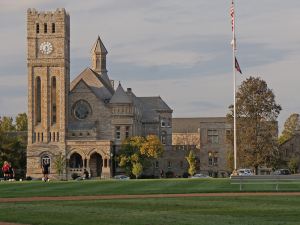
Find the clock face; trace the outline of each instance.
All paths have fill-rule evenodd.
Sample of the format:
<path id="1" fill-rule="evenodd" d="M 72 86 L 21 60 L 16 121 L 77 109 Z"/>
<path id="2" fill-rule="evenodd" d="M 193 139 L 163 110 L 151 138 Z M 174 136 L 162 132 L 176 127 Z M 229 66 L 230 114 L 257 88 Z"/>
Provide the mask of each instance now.
<path id="1" fill-rule="evenodd" d="M 40 45 L 40 51 L 44 54 L 50 54 L 52 52 L 53 48 L 52 44 L 49 42 L 42 42 Z"/>
<path id="2" fill-rule="evenodd" d="M 91 108 L 89 104 L 89 103 L 84 100 L 80 100 L 76 102 L 73 107 L 73 113 L 75 117 L 76 118 L 80 120 L 86 119 L 91 113 Z"/>

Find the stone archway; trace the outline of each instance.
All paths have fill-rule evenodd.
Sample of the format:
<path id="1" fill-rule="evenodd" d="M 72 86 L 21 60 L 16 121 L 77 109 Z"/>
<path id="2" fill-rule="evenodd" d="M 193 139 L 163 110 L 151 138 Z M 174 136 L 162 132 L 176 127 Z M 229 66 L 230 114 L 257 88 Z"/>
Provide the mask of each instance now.
<path id="1" fill-rule="evenodd" d="M 101 155 L 99 153 L 95 152 L 90 156 L 90 158 L 89 165 L 91 177 L 101 177 L 103 164 L 103 160 Z"/>
<path id="2" fill-rule="evenodd" d="M 82 158 L 80 154 L 76 152 L 72 153 L 74 154 L 71 154 L 69 161 L 69 167 L 72 168 L 82 168 L 83 166 L 83 162 Z"/>

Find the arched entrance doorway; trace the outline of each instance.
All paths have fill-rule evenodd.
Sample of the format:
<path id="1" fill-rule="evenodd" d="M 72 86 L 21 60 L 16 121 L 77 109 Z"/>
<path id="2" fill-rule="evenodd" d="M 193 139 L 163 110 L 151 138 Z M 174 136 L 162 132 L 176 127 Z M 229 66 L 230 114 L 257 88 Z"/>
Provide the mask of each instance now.
<path id="1" fill-rule="evenodd" d="M 90 169 L 91 177 L 101 177 L 103 162 L 102 158 L 100 154 L 95 152 L 96 153 L 94 153 L 90 156 L 90 160 L 89 165 Z"/>

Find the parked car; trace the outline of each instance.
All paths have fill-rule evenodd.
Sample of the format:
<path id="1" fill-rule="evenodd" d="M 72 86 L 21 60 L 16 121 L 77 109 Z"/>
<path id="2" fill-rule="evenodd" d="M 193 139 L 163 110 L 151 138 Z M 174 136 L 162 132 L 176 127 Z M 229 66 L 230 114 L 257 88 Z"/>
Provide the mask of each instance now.
<path id="1" fill-rule="evenodd" d="M 113 179 L 124 180 L 128 180 L 131 178 L 125 175 L 117 175 L 113 177 L 115 178 Z"/>
<path id="2" fill-rule="evenodd" d="M 252 176 L 253 174 L 252 170 L 250 169 L 241 169 L 237 170 L 238 177 L 239 176 Z"/>
<path id="3" fill-rule="evenodd" d="M 274 170 L 274 175 L 289 175 L 292 173 L 287 169 L 279 169 L 275 171 Z"/>
<path id="4" fill-rule="evenodd" d="M 211 177 L 200 173 L 198 174 L 194 174 L 196 175 L 191 176 L 191 178 L 211 178 Z"/>

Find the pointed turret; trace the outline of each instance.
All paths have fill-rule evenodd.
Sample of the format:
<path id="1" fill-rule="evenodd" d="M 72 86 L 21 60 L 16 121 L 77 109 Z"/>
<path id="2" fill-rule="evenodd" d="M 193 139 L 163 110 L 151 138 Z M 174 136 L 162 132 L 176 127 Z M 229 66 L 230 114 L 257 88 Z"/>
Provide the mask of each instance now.
<path id="1" fill-rule="evenodd" d="M 100 74 L 105 73 L 107 73 L 106 64 L 106 56 L 108 52 L 107 51 L 104 45 L 99 36 L 98 37 L 91 51 L 92 61 L 92 69 L 96 72 Z"/>

